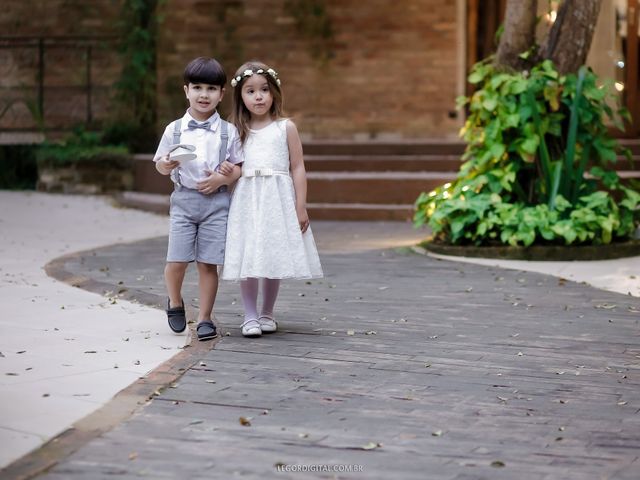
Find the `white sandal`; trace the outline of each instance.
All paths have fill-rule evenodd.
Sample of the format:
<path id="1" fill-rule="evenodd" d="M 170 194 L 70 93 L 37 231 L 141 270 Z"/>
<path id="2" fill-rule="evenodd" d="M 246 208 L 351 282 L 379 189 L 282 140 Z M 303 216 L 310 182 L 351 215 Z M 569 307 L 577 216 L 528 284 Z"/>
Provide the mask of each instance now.
<path id="1" fill-rule="evenodd" d="M 272 333 L 277 331 L 277 322 L 271 316 L 263 315 L 259 317 L 258 322 L 263 333 Z"/>
<path id="2" fill-rule="evenodd" d="M 258 337 L 262 335 L 262 330 L 259 322 L 255 319 L 249 319 L 242 323 L 241 328 L 242 335 L 246 337 Z"/>

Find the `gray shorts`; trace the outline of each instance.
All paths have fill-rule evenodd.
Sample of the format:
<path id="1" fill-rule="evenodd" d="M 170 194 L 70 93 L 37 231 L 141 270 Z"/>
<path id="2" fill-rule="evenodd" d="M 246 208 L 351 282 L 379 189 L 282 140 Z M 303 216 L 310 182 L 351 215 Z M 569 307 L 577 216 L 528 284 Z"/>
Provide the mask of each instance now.
<path id="1" fill-rule="evenodd" d="M 170 204 L 170 227 L 167 258 L 167 262 L 196 262 L 218 265 L 222 265 L 224 261 L 227 222 L 230 200 L 229 192 L 223 192 L 207 195 L 191 189 L 180 188 L 171 193 Z"/>

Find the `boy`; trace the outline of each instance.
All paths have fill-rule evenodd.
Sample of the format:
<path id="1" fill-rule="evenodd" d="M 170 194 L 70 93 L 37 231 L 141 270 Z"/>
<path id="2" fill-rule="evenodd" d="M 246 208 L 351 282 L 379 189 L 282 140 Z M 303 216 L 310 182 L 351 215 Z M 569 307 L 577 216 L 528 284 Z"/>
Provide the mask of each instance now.
<path id="1" fill-rule="evenodd" d="M 175 187 L 170 200 L 170 226 L 168 250 L 165 271 L 165 281 L 168 292 L 167 318 L 170 328 L 178 334 L 186 329 L 186 318 L 181 289 L 188 263 L 196 261 L 199 279 L 199 311 L 196 332 L 199 340 L 208 340 L 217 337 L 216 327 L 211 319 L 218 286 L 218 265 L 223 264 L 227 221 L 230 198 L 227 186 L 239 178 L 242 170 L 236 164 L 241 162 L 241 148 L 236 128 L 221 119 L 216 110 L 225 93 L 226 75 L 221 65 L 213 58 L 199 57 L 189 63 L 184 72 L 184 91 L 190 106 L 183 117 L 171 123 L 166 127 L 154 158 L 157 170 L 164 175 L 170 175 Z M 188 144 L 195 147 L 196 158 L 188 161 L 171 160 L 170 154 L 175 144 Z M 219 165 L 228 160 L 224 167 L 231 169 L 231 173 L 224 175 L 218 172 Z"/>

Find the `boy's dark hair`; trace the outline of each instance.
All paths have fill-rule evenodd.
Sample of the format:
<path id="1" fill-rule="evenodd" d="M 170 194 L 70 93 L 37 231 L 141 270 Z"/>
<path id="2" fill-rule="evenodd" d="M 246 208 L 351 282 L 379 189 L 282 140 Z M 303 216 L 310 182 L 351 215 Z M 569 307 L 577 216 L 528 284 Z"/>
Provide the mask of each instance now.
<path id="1" fill-rule="evenodd" d="M 226 73 L 218 61 L 209 57 L 198 57 L 190 62 L 186 67 L 184 73 L 184 84 L 186 87 L 190 83 L 200 83 L 224 87 L 227 81 Z"/>

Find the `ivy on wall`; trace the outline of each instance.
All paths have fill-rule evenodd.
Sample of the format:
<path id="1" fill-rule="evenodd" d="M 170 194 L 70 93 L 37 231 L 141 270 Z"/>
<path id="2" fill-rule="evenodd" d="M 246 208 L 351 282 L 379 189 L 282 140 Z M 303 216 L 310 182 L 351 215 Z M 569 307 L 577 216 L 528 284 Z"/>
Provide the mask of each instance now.
<path id="1" fill-rule="evenodd" d="M 157 7 L 166 0 L 123 0 L 121 10 L 119 29 L 121 33 L 121 40 L 118 48 L 123 64 L 121 75 L 115 86 L 115 118 L 113 124 L 106 128 L 105 134 L 108 140 L 114 143 L 126 143 L 133 151 L 144 151 L 154 147 L 155 141 L 156 105 L 156 35 L 161 20 L 157 14 Z"/>
<path id="2" fill-rule="evenodd" d="M 298 31 L 306 38 L 309 44 L 310 53 L 313 58 L 321 64 L 325 64 L 336 55 L 332 47 L 334 36 L 333 24 L 328 14 L 325 0 L 286 0 L 284 7 L 285 12 L 290 15 L 295 19 Z"/>

